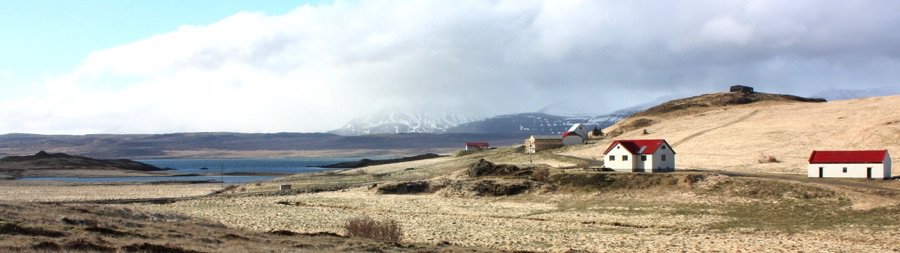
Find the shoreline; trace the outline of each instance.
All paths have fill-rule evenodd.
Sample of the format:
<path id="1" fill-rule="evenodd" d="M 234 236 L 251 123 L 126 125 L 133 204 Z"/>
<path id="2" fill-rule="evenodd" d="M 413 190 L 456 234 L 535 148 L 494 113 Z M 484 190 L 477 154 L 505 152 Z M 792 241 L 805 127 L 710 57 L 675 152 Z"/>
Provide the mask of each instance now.
<path id="1" fill-rule="evenodd" d="M 444 157 L 447 155 L 441 155 L 433 153 L 427 153 L 418 155 L 391 159 L 361 159 L 357 161 L 342 162 L 338 163 L 323 165 L 315 166 L 315 167 L 331 169 L 350 169 L 366 167 L 372 166 L 383 165 L 407 162 L 431 159 L 436 158 Z"/>

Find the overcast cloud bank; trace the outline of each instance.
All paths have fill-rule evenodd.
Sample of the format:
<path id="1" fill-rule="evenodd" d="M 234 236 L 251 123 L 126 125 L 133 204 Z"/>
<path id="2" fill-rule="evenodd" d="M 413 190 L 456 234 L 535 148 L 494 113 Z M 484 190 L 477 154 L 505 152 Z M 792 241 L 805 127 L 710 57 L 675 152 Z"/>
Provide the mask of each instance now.
<path id="1" fill-rule="evenodd" d="M 824 89 L 860 89 L 900 85 L 900 58 L 900 2 L 888 1 L 627 1 L 339 1 L 330 5 L 302 6 L 285 15 L 269 16 L 259 13 L 238 13 L 208 26 L 190 26 L 117 47 L 94 52 L 69 74 L 39 82 L 45 92 L 0 101 L 0 133 L 152 133 L 201 131 L 272 132 L 305 132 L 334 130 L 353 118 L 385 108 L 435 107 L 477 116 L 536 111 L 551 105 L 582 110 L 579 114 L 600 114 L 673 94 L 692 94 L 723 90 L 730 84 L 749 84 L 761 91 L 808 95 Z"/>

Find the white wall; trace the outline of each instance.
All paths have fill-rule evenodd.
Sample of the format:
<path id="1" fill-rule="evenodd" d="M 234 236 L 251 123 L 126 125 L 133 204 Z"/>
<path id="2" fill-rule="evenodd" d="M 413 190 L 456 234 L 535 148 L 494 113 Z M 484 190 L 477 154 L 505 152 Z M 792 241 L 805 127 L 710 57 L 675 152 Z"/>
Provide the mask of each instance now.
<path id="1" fill-rule="evenodd" d="M 666 145 L 666 149 L 659 148 L 653 155 L 646 155 L 647 159 L 646 161 L 641 161 L 641 155 L 634 155 L 632 154 L 620 144 L 617 144 L 608 154 L 604 155 L 605 167 L 618 171 L 632 171 L 636 169 L 642 169 L 646 172 L 674 170 L 675 166 L 675 155 L 671 148 Z M 609 156 L 611 155 L 615 155 L 615 161 L 610 161 Z M 629 156 L 629 161 L 623 161 L 622 156 Z M 662 161 L 662 155 L 666 155 L 666 161 Z"/>
<path id="2" fill-rule="evenodd" d="M 644 155 L 642 156 L 646 156 L 646 161 L 641 161 L 641 156 L 643 155 L 635 155 L 637 161 L 636 164 L 636 168 L 639 169 L 649 169 L 654 168 L 653 165 L 654 159 L 653 155 Z"/>
<path id="3" fill-rule="evenodd" d="M 664 142 L 665 150 L 662 145 L 656 150 L 653 156 L 653 163 L 651 168 L 655 170 L 674 170 L 675 166 L 675 155 L 671 148 Z M 666 160 L 664 162 L 662 159 L 663 154 L 666 156 Z"/>
<path id="4" fill-rule="evenodd" d="M 610 150 L 610 152 L 604 155 L 605 167 L 615 170 L 628 171 L 632 171 L 635 165 L 635 161 L 640 159 L 640 157 L 635 157 L 625 148 L 620 144 L 618 144 Z M 623 161 L 622 156 L 628 156 L 628 161 Z M 615 160 L 611 161 L 609 156 L 611 155 L 615 156 Z"/>
<path id="5" fill-rule="evenodd" d="M 872 178 L 885 178 L 885 174 L 889 177 L 890 173 L 890 169 L 885 169 L 885 165 L 876 163 L 874 164 L 808 164 L 808 177 L 819 178 L 819 168 L 823 167 L 823 177 L 830 178 L 867 178 L 867 168 L 872 167 Z M 843 168 L 847 167 L 847 173 L 843 172 Z"/>

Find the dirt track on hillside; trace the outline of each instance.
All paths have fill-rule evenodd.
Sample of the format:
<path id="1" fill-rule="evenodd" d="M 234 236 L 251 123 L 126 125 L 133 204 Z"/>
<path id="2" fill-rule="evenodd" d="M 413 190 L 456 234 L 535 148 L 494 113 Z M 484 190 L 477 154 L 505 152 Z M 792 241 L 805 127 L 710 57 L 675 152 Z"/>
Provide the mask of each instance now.
<path id="1" fill-rule="evenodd" d="M 671 144 L 673 147 L 677 147 L 680 144 L 689 141 L 693 139 L 709 132 L 727 127 L 747 120 L 757 114 L 760 110 L 754 110 L 748 114 L 738 119 L 724 124 L 719 126 L 700 131 L 690 135 L 678 141 Z"/>

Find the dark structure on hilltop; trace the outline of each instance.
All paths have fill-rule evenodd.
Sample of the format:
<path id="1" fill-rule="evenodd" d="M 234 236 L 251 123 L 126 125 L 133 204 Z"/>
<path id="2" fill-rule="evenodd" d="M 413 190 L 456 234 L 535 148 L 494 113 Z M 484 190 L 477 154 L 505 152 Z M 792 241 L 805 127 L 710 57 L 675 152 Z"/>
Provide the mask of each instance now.
<path id="1" fill-rule="evenodd" d="M 754 89 L 752 87 L 740 85 L 734 85 L 730 87 L 730 92 L 753 93 L 754 93 Z"/>

